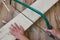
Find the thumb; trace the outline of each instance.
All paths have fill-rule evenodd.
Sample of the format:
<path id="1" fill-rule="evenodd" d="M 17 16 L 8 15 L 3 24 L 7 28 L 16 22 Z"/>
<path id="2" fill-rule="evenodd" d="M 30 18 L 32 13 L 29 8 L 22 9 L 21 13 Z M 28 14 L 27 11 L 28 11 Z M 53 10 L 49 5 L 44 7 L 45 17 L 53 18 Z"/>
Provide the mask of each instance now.
<path id="1" fill-rule="evenodd" d="M 45 29 L 45 31 L 52 34 L 53 31 L 48 29 Z"/>

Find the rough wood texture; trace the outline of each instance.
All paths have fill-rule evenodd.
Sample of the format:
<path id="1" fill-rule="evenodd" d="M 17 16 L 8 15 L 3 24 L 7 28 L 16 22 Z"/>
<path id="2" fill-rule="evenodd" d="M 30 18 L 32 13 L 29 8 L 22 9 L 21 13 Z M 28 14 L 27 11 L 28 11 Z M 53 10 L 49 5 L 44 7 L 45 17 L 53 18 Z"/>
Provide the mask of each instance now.
<path id="1" fill-rule="evenodd" d="M 13 15 L 12 17 L 13 14 L 7 11 L 7 10 L 3 4 L 1 4 L 0 7 L 0 27 L 4 25 L 2 22 L 2 20 L 5 20 L 7 22 L 12 19 Z"/>
<path id="2" fill-rule="evenodd" d="M 60 32 L 60 10 L 59 12 L 60 9 L 60 0 L 59 1 L 59 2 L 52 7 L 51 9 L 46 12 L 46 15 L 50 23 L 53 27 L 55 29 L 59 29 Z M 48 36 L 47 37 L 46 33 L 41 30 L 42 29 L 36 26 L 34 25 L 36 24 L 32 25 L 33 26 L 29 28 L 26 32 L 26 34 L 30 40 L 54 40 L 52 39 Z M 40 25 L 40 27 L 45 28 L 46 28 L 46 25 L 43 19 L 41 18 L 35 23 Z M 57 38 L 56 40 L 58 40 Z"/>
<path id="3" fill-rule="evenodd" d="M 27 30 L 26 29 L 26 33 L 25 31 L 27 37 L 31 40 L 54 40 L 48 36 L 45 32 L 40 29 L 42 28 L 40 28 L 35 25 L 36 23 L 40 25 L 40 27 L 45 28 L 46 28 L 46 25 L 43 19 L 41 18 Z M 46 11 L 46 15 L 49 20 L 50 24 L 56 29 L 59 29 L 60 32 L 60 24 L 59 26 L 60 22 L 60 0 L 59 1 L 59 2 L 53 6 L 50 10 L 49 9 L 47 13 Z M 1 10 L 2 6 L 0 6 L 0 16 L 1 14 Z M 3 9 L 5 9 L 4 7 Z M 0 17 L 1 19 L 1 15 Z M 28 2 L 28 4 L 29 4 L 29 3 Z M 6 12 L 5 11 L 5 13 L 6 13 Z M 8 13 L 8 12 L 7 11 L 7 13 Z M 11 17 L 11 16 L 10 15 L 10 17 Z M 8 18 L 7 17 L 7 19 L 8 19 Z M 57 39 L 56 38 L 56 40 L 57 40 Z"/>

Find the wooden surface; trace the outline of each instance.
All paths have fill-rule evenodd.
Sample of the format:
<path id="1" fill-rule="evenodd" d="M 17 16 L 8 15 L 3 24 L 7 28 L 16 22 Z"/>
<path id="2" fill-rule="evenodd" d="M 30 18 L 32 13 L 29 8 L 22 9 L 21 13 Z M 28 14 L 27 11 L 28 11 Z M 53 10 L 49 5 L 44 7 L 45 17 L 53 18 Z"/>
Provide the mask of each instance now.
<path id="1" fill-rule="evenodd" d="M 60 32 L 60 10 L 59 12 L 60 9 L 60 0 L 59 1 L 59 2 L 52 7 L 51 9 L 46 12 L 46 15 L 50 23 L 53 27 L 54 29 L 58 29 Z M 26 32 L 27 37 L 31 40 L 54 40 L 49 37 L 50 36 L 45 35 L 47 34 L 40 29 L 42 28 L 37 27 L 35 24 L 31 26 Z M 46 28 L 46 25 L 43 19 L 41 18 L 35 23 L 40 25 L 40 27 L 45 28 Z M 54 39 L 57 40 L 59 39 Z"/>
<path id="2" fill-rule="evenodd" d="M 0 27 L 4 25 L 4 23 L 2 23 L 2 20 L 5 20 L 6 22 L 10 21 L 13 17 L 14 12 L 13 14 L 12 9 L 9 13 L 3 4 L 1 2 L 0 9 Z"/>
<path id="3" fill-rule="evenodd" d="M 28 30 L 27 29 L 25 33 L 27 37 L 31 40 L 54 40 L 48 36 L 45 32 L 40 29 L 42 28 L 37 27 L 35 24 L 39 24 L 41 26 L 39 27 L 46 28 L 46 26 L 45 22 L 41 17 L 38 21 L 37 19 L 37 22 L 30 27 Z M 50 23 L 55 29 L 60 29 L 60 24 L 59 26 L 60 23 L 60 0 L 59 1 L 59 2 L 52 7 L 51 9 L 46 12 L 46 15 L 49 20 Z M 1 10 L 3 6 L 0 6 L 0 20 L 1 18 Z M 11 20 L 11 16 L 10 16 L 5 18 L 6 19 L 7 18 L 8 19 L 10 17 Z M 28 4 L 30 4 L 29 2 Z M 6 13 L 8 13 L 7 11 Z M 12 15 L 11 13 L 10 15 Z M 3 9 L 4 9 L 4 8 L 3 7 Z M 6 10 L 6 9 L 5 8 L 5 10 Z M 4 11 L 4 13 L 5 13 L 5 12 Z M 8 21 L 9 21 L 10 20 L 8 20 Z M 59 30 L 59 31 L 60 31 L 60 30 Z"/>

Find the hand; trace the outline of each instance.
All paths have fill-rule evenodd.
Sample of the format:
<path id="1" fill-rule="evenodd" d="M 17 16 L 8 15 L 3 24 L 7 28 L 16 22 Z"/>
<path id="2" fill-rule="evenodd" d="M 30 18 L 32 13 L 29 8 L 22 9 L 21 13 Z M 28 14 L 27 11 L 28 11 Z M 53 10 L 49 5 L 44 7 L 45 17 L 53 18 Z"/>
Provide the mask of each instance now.
<path id="1" fill-rule="evenodd" d="M 46 29 L 45 31 L 53 35 L 59 39 L 60 39 L 60 32 L 57 30 L 53 30 L 55 29 L 50 30 Z"/>
<path id="2" fill-rule="evenodd" d="M 18 26 L 15 22 L 13 26 L 12 24 L 10 28 L 10 33 L 18 39 L 21 40 L 29 40 L 27 39 L 29 38 L 25 37 L 24 32 L 24 30 L 22 26 Z"/>

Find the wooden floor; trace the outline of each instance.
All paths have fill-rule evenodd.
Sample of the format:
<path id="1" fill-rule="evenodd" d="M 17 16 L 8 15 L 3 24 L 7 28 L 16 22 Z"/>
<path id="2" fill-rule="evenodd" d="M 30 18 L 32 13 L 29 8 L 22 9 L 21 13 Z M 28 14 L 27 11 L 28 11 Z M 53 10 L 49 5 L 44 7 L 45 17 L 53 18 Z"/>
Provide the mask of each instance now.
<path id="1" fill-rule="evenodd" d="M 42 27 L 44 29 L 46 28 L 46 24 L 45 24 L 45 21 L 41 18 L 39 20 L 37 20 L 37 22 L 35 22 L 35 24 L 34 24 L 28 30 L 25 31 L 25 34 L 30 40 L 53 40 L 53 39 L 48 36 L 43 30 L 41 30 Z M 58 29 L 60 31 L 60 25 L 59 24 L 60 24 L 60 0 L 59 1 L 58 3 L 55 4 L 51 9 L 48 10 L 46 13 L 46 15 L 50 23 L 53 26 L 54 29 Z M 9 20 L 6 21 L 9 21 L 13 17 L 13 14 L 8 14 L 9 12 L 6 11 L 5 7 L 2 4 L 0 4 L 0 20 L 2 18 L 2 21 L 3 19 L 5 20 L 9 18 Z M 0 26 L 2 26 L 3 25 L 3 23 L 1 23 L 1 21 L 0 21 Z M 36 26 L 35 24 L 38 24 L 41 28 L 38 27 L 38 26 Z M 27 4 L 32 4 L 30 2 L 26 2 Z M 4 12 L 2 12 L 2 9 Z M 5 14 L 4 16 L 3 14 Z M 3 15 L 2 17 L 1 15 Z M 8 15 L 8 16 L 7 15 Z M 55 40 L 55 39 L 54 40 Z M 57 40 L 57 39 L 56 40 Z"/>

